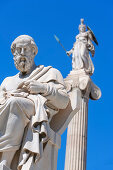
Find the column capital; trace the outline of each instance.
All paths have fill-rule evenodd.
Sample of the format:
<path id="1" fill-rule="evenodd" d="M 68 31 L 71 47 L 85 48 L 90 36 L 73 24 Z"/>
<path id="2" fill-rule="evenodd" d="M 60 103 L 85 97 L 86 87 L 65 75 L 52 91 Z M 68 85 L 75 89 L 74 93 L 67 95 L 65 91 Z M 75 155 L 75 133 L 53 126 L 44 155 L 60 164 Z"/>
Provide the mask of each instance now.
<path id="1" fill-rule="evenodd" d="M 89 99 L 89 98 L 93 100 L 98 100 L 101 96 L 101 92 L 100 88 L 95 85 L 92 80 L 89 74 L 86 73 L 84 69 L 79 69 L 81 70 L 72 70 L 68 76 L 64 79 L 66 86 L 66 88 L 68 93 L 74 91 L 72 90 L 76 88 L 80 89 L 82 97 Z"/>

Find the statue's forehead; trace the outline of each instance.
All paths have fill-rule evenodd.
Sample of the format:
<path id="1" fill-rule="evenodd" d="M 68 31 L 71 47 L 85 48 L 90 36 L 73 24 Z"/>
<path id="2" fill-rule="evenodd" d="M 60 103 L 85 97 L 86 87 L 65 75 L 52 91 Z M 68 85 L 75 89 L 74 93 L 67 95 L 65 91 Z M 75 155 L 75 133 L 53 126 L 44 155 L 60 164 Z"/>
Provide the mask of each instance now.
<path id="1" fill-rule="evenodd" d="M 26 47 L 31 45 L 31 42 L 29 40 L 28 42 L 24 41 L 19 41 L 21 42 L 16 42 L 16 47 Z"/>

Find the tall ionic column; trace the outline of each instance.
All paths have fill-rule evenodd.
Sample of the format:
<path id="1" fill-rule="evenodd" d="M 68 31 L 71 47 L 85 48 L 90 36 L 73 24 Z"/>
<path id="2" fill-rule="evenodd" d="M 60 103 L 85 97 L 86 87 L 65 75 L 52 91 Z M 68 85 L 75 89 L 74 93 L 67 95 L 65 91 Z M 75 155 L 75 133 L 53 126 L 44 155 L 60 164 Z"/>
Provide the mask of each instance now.
<path id="1" fill-rule="evenodd" d="M 81 101 L 80 111 L 76 113 L 76 114 L 73 118 L 68 127 L 67 139 L 66 154 L 65 166 L 65 170 L 86 170 L 86 160 L 87 136 L 87 119 L 88 115 L 87 108 L 88 100 L 83 98 Z"/>
<path id="2" fill-rule="evenodd" d="M 65 80 L 65 81 L 67 84 L 71 84 L 72 87 L 70 91 L 72 92 L 74 90 L 78 89 L 81 91 L 80 106 L 80 110 L 75 114 L 68 127 L 67 138 L 66 152 L 65 165 L 65 170 L 86 170 L 86 166 L 87 148 L 87 136 L 88 110 L 88 102 L 89 98 L 90 98 L 95 100 L 100 98 L 101 94 L 100 90 L 97 86 L 93 84 L 92 79 L 91 81 L 90 76 L 85 73 L 84 70 L 80 70 L 79 72 L 77 71 L 71 71 L 71 72 Z M 74 98 L 72 98 L 73 102 L 72 103 L 74 102 Z"/>

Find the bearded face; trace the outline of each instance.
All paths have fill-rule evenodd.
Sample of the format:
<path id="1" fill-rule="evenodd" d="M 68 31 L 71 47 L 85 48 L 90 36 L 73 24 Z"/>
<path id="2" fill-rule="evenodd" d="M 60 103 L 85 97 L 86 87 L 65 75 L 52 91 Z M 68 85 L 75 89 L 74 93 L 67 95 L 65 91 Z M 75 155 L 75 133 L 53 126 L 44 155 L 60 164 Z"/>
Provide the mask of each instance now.
<path id="1" fill-rule="evenodd" d="M 27 73 L 31 68 L 33 64 L 33 60 L 34 61 L 32 57 L 30 56 L 24 56 L 24 57 L 20 55 L 18 55 L 14 57 L 14 63 L 16 67 L 19 71 L 23 73 Z"/>
<path id="2" fill-rule="evenodd" d="M 16 46 L 14 58 L 14 63 L 16 67 L 20 72 L 25 73 L 30 72 L 28 71 L 32 68 L 34 61 L 34 57 L 32 48 L 28 45 L 25 46 L 18 44 L 18 46 Z"/>

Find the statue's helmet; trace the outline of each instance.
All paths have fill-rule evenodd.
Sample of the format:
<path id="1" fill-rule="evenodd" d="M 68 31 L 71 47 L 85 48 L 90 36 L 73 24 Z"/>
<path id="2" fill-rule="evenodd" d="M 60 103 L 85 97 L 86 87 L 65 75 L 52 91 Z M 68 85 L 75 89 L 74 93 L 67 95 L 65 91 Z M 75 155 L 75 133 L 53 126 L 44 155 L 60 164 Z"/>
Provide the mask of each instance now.
<path id="1" fill-rule="evenodd" d="M 79 20 L 81 21 L 81 24 L 79 26 L 79 32 L 82 28 L 85 32 L 86 30 L 86 25 L 84 25 L 84 19 Z"/>
<path id="2" fill-rule="evenodd" d="M 38 52 L 38 48 L 34 40 L 31 36 L 27 35 L 21 35 L 19 36 L 12 42 L 11 47 L 11 51 L 13 55 L 14 55 L 16 47 L 16 45 L 20 43 L 20 44 L 24 43 L 24 45 L 27 44 L 25 45 L 29 44 L 32 46 L 30 47 L 35 49 L 33 50 L 34 52 L 34 56 L 36 56 Z"/>

